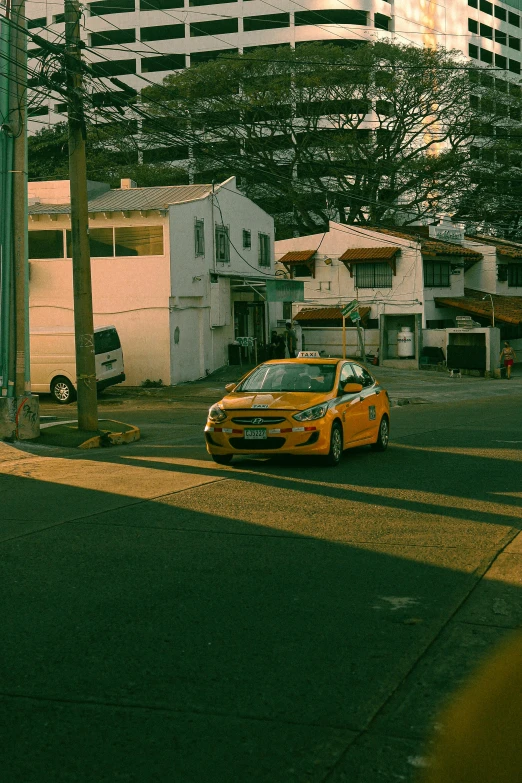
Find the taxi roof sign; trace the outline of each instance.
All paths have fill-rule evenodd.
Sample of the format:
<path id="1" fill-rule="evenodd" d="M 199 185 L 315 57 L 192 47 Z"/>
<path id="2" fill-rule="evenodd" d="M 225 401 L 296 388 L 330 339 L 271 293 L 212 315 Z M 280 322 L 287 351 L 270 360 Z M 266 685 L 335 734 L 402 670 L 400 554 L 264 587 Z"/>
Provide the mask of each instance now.
<path id="1" fill-rule="evenodd" d="M 317 351 L 300 351 L 297 356 L 297 358 L 321 358 L 319 352 Z"/>

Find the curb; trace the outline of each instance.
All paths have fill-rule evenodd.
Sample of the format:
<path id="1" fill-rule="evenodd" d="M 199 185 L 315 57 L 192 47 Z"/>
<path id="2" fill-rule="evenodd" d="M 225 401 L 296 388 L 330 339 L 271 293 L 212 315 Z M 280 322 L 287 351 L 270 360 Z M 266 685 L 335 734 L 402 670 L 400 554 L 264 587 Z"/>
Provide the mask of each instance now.
<path id="1" fill-rule="evenodd" d="M 113 432 L 107 431 L 102 434 L 89 439 L 78 446 L 79 449 L 90 449 L 104 447 L 111 445 L 121 445 L 140 440 L 141 434 L 139 428 L 133 425 L 129 425 L 115 420 L 108 420 L 118 424 L 124 424 L 124 426 L 130 427 L 130 430 L 123 432 Z"/>

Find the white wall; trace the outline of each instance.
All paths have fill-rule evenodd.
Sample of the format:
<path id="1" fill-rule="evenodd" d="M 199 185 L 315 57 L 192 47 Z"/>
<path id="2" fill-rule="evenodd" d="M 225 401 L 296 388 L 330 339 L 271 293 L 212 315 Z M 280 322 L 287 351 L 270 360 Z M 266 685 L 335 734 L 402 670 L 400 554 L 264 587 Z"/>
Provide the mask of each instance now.
<path id="1" fill-rule="evenodd" d="M 342 357 L 342 350 L 343 344 L 341 327 L 302 327 L 303 350 L 319 351 L 322 356 Z M 346 331 L 346 356 L 359 357 L 360 353 L 356 328 L 348 327 Z M 379 329 L 362 329 L 366 353 L 375 353 L 379 346 Z"/>
<path id="2" fill-rule="evenodd" d="M 125 363 L 126 385 L 139 385 L 148 378 L 169 383 L 170 371 L 169 344 L 169 301 L 170 273 L 168 259 L 169 234 L 166 218 L 158 216 L 143 218 L 133 214 L 132 219 L 118 218 L 113 212 L 113 217 L 107 220 L 102 214 L 90 221 L 91 228 L 137 225 L 164 225 L 164 255 L 91 259 L 94 323 L 95 327 L 111 324 L 116 326 L 120 335 Z M 74 326 L 71 259 L 30 259 L 30 293 L 29 310 L 31 326 Z M 40 230 L 70 228 L 69 216 L 64 215 L 53 221 L 44 215 L 37 221 L 30 221 L 29 228 Z"/>
<path id="3" fill-rule="evenodd" d="M 442 348 L 445 355 L 446 351 L 446 329 L 422 329 L 422 338 L 423 346 Z"/>
<path id="4" fill-rule="evenodd" d="M 272 218 L 255 204 L 237 191 L 234 177 L 215 188 L 214 197 L 169 207 L 169 223 L 172 240 L 170 257 L 171 271 L 170 305 L 171 309 L 171 337 L 177 336 L 179 341 L 171 340 L 171 365 L 170 384 L 187 381 L 202 377 L 227 363 L 228 359 L 228 344 L 234 340 L 233 301 L 236 296 L 231 289 L 231 277 L 236 275 L 240 278 L 274 276 L 273 249 L 274 226 Z M 214 225 L 229 225 L 230 247 L 230 263 L 214 262 Z M 258 233 L 269 234 L 272 251 L 271 266 L 260 267 L 258 261 Z M 195 256 L 194 226 L 196 218 L 204 220 L 205 256 Z M 243 248 L 243 229 L 251 230 L 251 249 Z M 211 283 L 211 275 L 218 274 L 218 283 Z M 248 299 L 254 298 L 252 289 L 246 289 Z M 237 294 L 238 299 L 246 294 Z"/>
<path id="5" fill-rule="evenodd" d="M 460 297 L 464 296 L 465 280 L 464 268 L 460 268 L 458 272 L 450 273 L 450 287 L 424 287 L 424 316 L 423 325 L 426 326 L 426 322 L 430 320 L 455 319 L 455 311 L 449 308 L 440 308 L 436 307 L 434 299 L 439 298 Z M 424 263 L 428 262 L 432 259 L 424 259 Z M 451 265 L 451 256 L 444 260 L 449 260 Z M 434 261 L 442 260 L 434 258 Z"/>
<path id="6" fill-rule="evenodd" d="M 280 259 L 285 253 L 294 250 L 318 250 L 315 265 L 315 278 L 294 278 L 304 281 L 305 302 L 295 306 L 295 311 L 316 305 L 332 306 L 356 298 L 364 306 L 371 306 L 370 318 L 377 319 L 382 314 L 410 314 L 422 312 L 423 288 L 422 259 L 415 241 L 387 235 L 358 226 L 355 228 L 330 221 L 329 232 L 307 236 L 276 241 L 276 259 Z M 392 287 L 383 289 L 357 289 L 354 281 L 344 263 L 338 259 L 348 248 L 397 246 L 401 251 L 396 262 L 396 275 L 392 275 Z M 286 271 L 282 264 L 276 264 L 280 270 Z M 331 259 L 330 265 L 324 262 Z"/>

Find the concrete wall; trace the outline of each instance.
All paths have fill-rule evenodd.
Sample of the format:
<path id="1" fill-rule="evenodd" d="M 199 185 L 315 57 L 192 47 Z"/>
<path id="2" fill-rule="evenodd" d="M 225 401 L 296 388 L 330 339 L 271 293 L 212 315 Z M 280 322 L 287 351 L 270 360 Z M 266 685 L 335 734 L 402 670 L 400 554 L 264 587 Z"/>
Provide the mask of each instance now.
<path id="1" fill-rule="evenodd" d="M 164 255 L 91 259 L 94 319 L 94 326 L 115 325 L 119 332 L 123 350 L 127 385 L 138 385 L 147 378 L 170 382 L 169 307 L 170 273 L 168 256 L 169 236 L 167 220 L 159 215 L 145 218 L 133 213 L 132 221 L 114 214 L 109 220 L 102 215 L 90 220 L 90 228 L 136 225 L 164 225 Z M 31 326 L 73 326 L 72 261 L 64 258 L 30 260 L 30 291 L 29 310 Z M 70 217 L 63 215 L 52 221 L 45 215 L 37 221 L 30 221 L 29 227 L 38 230 L 70 228 Z"/>
<path id="2" fill-rule="evenodd" d="M 446 329 L 423 329 L 422 332 L 423 346 L 434 347 L 440 347 L 446 355 Z"/>
<path id="3" fill-rule="evenodd" d="M 342 357 L 342 327 L 302 327 L 303 350 L 319 351 L 322 356 Z M 356 328 L 348 327 L 346 331 L 346 356 L 360 357 L 360 352 Z M 374 354 L 379 346 L 379 329 L 362 329 L 363 337 L 366 352 Z"/>

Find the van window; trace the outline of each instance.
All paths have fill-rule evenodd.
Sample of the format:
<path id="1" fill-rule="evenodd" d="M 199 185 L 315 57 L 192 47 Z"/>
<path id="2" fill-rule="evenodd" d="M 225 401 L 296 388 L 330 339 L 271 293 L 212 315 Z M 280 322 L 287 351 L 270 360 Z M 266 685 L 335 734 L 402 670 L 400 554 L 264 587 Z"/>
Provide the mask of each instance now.
<path id="1" fill-rule="evenodd" d="M 94 336 L 95 354 L 109 353 L 110 352 L 119 349 L 121 345 L 116 329 L 106 329 L 102 331 L 95 331 Z"/>

